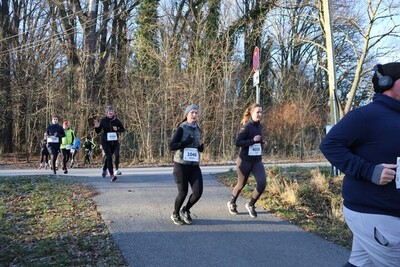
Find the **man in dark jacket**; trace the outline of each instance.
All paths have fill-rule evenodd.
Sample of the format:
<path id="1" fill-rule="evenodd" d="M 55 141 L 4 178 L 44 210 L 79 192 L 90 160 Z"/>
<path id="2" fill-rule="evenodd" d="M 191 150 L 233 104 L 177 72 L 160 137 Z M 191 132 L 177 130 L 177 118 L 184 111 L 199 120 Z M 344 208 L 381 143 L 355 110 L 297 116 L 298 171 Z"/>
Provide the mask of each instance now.
<path id="1" fill-rule="evenodd" d="M 48 137 L 47 142 L 47 146 L 51 159 L 52 169 L 54 173 L 55 175 L 56 173 L 56 162 L 58 155 L 60 152 L 61 139 L 66 136 L 63 128 L 62 126 L 58 124 L 59 119 L 58 116 L 53 116 L 52 120 L 52 124 L 50 124 L 47 128 L 47 133 Z"/>
<path id="2" fill-rule="evenodd" d="M 353 234 L 352 252 L 349 261 L 345 266 L 400 266 L 400 173 L 396 176 L 396 168 L 400 168 L 398 157 L 400 157 L 400 63 L 395 62 L 376 66 L 372 81 L 374 86 L 375 94 L 371 103 L 351 111 L 336 124 L 327 134 L 320 146 L 321 151 L 332 164 L 345 174 L 342 187 L 343 205 L 343 213 L 347 223 Z"/>

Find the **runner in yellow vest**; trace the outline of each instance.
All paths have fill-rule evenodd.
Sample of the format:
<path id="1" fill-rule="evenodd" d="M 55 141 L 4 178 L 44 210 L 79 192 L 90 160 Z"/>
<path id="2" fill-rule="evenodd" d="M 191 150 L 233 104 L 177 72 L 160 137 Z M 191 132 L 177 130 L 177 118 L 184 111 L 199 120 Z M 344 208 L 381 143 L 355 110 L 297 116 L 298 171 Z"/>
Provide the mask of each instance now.
<path id="1" fill-rule="evenodd" d="M 71 149 L 73 147 L 75 136 L 74 131 L 71 129 L 68 121 L 64 121 L 63 126 L 64 131 L 66 136 L 62 138 L 62 142 L 60 147 L 61 149 L 63 159 L 62 170 L 64 171 L 64 175 L 68 173 L 67 166 L 67 162 L 69 161 Z"/>

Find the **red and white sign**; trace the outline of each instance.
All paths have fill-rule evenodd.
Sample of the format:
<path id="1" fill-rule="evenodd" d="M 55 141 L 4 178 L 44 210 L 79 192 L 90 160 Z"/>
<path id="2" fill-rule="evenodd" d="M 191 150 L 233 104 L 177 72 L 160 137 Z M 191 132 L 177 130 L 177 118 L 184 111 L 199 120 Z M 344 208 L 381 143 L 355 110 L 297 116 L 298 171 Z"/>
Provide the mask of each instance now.
<path id="1" fill-rule="evenodd" d="M 258 47 L 256 46 L 253 53 L 253 59 L 252 61 L 253 69 L 255 72 L 259 70 L 260 62 L 260 52 Z"/>

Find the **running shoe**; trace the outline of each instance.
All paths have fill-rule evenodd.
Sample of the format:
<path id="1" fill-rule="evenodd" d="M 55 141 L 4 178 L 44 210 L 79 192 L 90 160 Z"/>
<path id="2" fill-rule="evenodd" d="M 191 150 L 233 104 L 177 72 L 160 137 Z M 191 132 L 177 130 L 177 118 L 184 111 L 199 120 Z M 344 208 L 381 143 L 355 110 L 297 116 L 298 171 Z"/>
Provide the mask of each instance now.
<path id="1" fill-rule="evenodd" d="M 257 216 L 257 212 L 256 214 L 255 208 L 254 206 L 250 206 L 247 202 L 245 205 L 245 206 L 249 213 L 249 214 L 252 218 L 256 218 Z"/>
<path id="2" fill-rule="evenodd" d="M 105 171 L 102 172 L 102 177 L 105 178 L 107 174 L 107 172 Z"/>
<path id="3" fill-rule="evenodd" d="M 184 223 L 180 217 L 179 214 L 172 214 L 171 216 L 171 220 L 173 221 L 175 225 L 183 225 Z"/>
<path id="4" fill-rule="evenodd" d="M 67 168 L 64 169 L 64 174 L 67 174 L 68 172 Z"/>
<path id="5" fill-rule="evenodd" d="M 111 175 L 111 182 L 113 182 L 117 180 L 117 176 L 113 175 Z"/>
<path id="6" fill-rule="evenodd" d="M 184 207 L 182 207 L 180 211 L 180 217 L 182 217 L 185 223 L 190 225 L 191 223 L 192 225 L 192 219 L 190 215 L 190 211 L 186 211 L 186 208 Z"/>
<path id="7" fill-rule="evenodd" d="M 122 175 L 122 173 L 118 170 L 116 170 L 115 173 L 117 175 Z"/>
<path id="8" fill-rule="evenodd" d="M 234 203 L 230 203 L 232 202 L 228 201 L 227 204 L 229 212 L 234 215 L 237 215 L 238 213 L 237 209 L 237 205 Z"/>

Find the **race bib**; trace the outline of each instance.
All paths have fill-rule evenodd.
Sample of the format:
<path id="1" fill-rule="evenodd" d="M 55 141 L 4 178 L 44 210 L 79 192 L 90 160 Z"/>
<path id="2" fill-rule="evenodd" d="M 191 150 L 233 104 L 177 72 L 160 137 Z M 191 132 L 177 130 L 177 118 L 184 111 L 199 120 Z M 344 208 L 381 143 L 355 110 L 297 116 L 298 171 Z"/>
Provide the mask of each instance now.
<path id="1" fill-rule="evenodd" d="M 254 144 L 250 146 L 249 147 L 248 155 L 251 156 L 260 156 L 262 151 L 261 144 L 259 143 L 255 143 L 257 144 Z"/>
<path id="2" fill-rule="evenodd" d="M 55 136 L 48 136 L 47 141 L 49 143 L 59 143 L 59 138 Z"/>
<path id="3" fill-rule="evenodd" d="M 66 146 L 66 150 L 71 150 L 71 148 L 72 146 L 67 144 Z"/>
<path id="4" fill-rule="evenodd" d="M 199 162 L 199 153 L 197 148 L 185 148 L 183 152 L 183 157 L 184 161 L 195 162 Z"/>
<path id="5" fill-rule="evenodd" d="M 116 141 L 118 139 L 117 134 L 116 132 L 108 132 L 107 135 L 107 141 Z"/>

